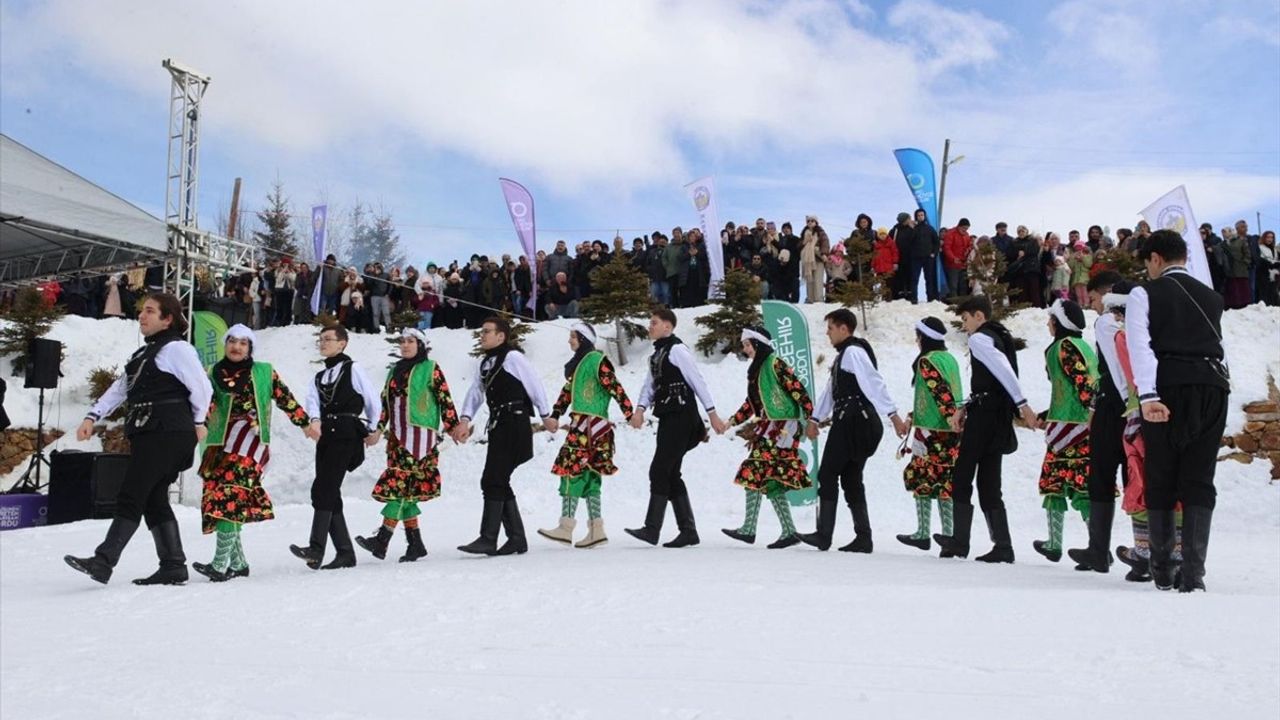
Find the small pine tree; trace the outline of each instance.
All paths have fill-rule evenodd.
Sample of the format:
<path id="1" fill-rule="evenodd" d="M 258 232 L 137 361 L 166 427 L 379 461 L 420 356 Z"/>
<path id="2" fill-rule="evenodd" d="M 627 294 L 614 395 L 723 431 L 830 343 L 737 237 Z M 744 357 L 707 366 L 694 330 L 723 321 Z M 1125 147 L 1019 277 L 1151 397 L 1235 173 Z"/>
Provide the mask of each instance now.
<path id="1" fill-rule="evenodd" d="M 615 253 L 613 259 L 608 263 L 592 270 L 590 276 L 593 293 L 579 302 L 582 319 L 598 327 L 618 323 L 626 335 L 633 339 L 641 339 L 647 336 L 647 328 L 635 319 L 648 314 L 653 308 L 649 293 L 649 283 L 646 274 L 634 266 L 623 253 Z"/>
<path id="2" fill-rule="evenodd" d="M 394 227 L 394 222 L 389 211 L 383 210 L 376 213 L 357 202 L 351 213 L 350 228 L 350 252 L 352 264 L 359 268 L 370 262 L 381 262 L 386 269 L 404 264 L 405 258 L 400 243 L 400 238 Z"/>
<path id="3" fill-rule="evenodd" d="M 1095 254 L 1093 264 L 1090 269 L 1091 277 L 1105 269 L 1110 269 L 1116 271 L 1125 279 L 1137 284 L 1145 283 L 1146 277 L 1145 265 L 1132 254 L 1122 249 L 1113 247 L 1105 250 L 1101 250 Z"/>
<path id="4" fill-rule="evenodd" d="M 278 178 L 266 197 L 267 207 L 257 213 L 257 219 L 266 231 L 256 231 L 253 236 L 257 244 L 265 250 L 270 257 L 296 257 L 299 252 L 296 232 L 291 223 L 289 199 L 284 195 L 283 184 Z"/>
<path id="5" fill-rule="evenodd" d="M 55 322 L 65 314 L 63 309 L 46 301 L 44 296 L 36 287 L 28 287 L 18 290 L 11 309 L 2 316 L 9 322 L 4 327 L 0 327 L 0 356 L 13 356 L 12 365 L 14 376 L 21 375 L 26 370 L 26 354 L 31 341 L 47 334 Z"/>
<path id="6" fill-rule="evenodd" d="M 120 373 L 118 367 L 98 367 L 91 370 L 87 379 L 89 387 L 88 395 L 91 401 L 95 403 L 119 377 Z M 124 418 L 127 405 L 123 404 L 102 420 L 107 421 L 117 421 Z"/>
<path id="7" fill-rule="evenodd" d="M 838 284 L 828 293 L 828 300 L 837 302 L 846 307 L 874 305 L 881 300 L 885 299 L 884 290 L 885 285 L 880 276 L 873 272 L 870 265 L 873 249 L 871 243 L 861 235 L 853 234 L 844 241 L 847 251 L 846 255 L 851 265 L 851 271 L 848 280 Z"/>
<path id="8" fill-rule="evenodd" d="M 511 327 L 511 332 L 508 338 L 508 343 L 515 349 L 519 351 L 524 352 L 523 340 L 527 334 L 533 330 L 533 324 L 515 319 L 516 318 L 509 318 L 509 322 Z M 476 329 L 473 333 L 476 343 L 470 355 L 474 357 L 479 357 L 483 355 L 484 351 L 479 344 L 480 338 L 480 329 Z"/>
<path id="9" fill-rule="evenodd" d="M 705 356 L 719 350 L 726 354 L 737 350 L 740 346 L 739 339 L 742 329 L 761 322 L 760 305 L 763 293 L 759 281 L 752 274 L 741 268 L 735 268 L 727 271 L 722 282 L 718 284 L 719 296 L 712 301 L 718 308 L 710 314 L 698 318 L 695 323 L 708 329 L 695 345 Z"/>
<path id="10" fill-rule="evenodd" d="M 1014 311 L 1028 305 L 1015 297 L 1021 294 L 1021 290 L 1016 288 L 1012 289 L 1003 280 L 1007 266 L 1004 256 L 992 242 L 978 244 L 968 266 L 968 275 L 971 285 L 982 294 L 990 298 L 993 308 L 993 320 L 1002 320 Z M 971 296 L 964 296 L 951 299 L 953 307 Z M 959 327 L 958 321 L 952 324 Z"/>

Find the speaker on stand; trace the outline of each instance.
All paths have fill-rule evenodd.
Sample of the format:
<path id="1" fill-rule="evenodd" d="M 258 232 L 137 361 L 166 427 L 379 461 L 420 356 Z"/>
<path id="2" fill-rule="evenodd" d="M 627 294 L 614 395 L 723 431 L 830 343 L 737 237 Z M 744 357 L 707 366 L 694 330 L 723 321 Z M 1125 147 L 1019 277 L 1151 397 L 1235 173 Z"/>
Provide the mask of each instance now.
<path id="1" fill-rule="evenodd" d="M 57 389 L 60 374 L 60 366 L 63 346 L 60 342 L 43 338 L 35 338 L 29 342 L 26 360 L 24 388 L 39 388 L 39 405 L 35 449 L 26 471 L 10 492 L 23 493 L 38 492 L 44 485 L 41 478 L 41 467 L 51 465 L 44 451 L 43 414 L 46 389 Z"/>

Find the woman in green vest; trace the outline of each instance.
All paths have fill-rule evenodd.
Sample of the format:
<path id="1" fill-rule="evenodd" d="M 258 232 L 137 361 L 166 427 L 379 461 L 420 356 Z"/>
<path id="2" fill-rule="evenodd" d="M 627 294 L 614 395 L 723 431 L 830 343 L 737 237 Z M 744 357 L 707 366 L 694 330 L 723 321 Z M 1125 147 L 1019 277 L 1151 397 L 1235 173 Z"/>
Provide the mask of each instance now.
<path id="1" fill-rule="evenodd" d="M 762 499 L 767 496 L 779 519 L 782 530 L 780 538 L 766 547 L 773 549 L 785 548 L 800 543 L 800 538 L 796 531 L 786 496 L 787 491 L 807 488 L 812 485 L 804 459 L 799 452 L 807 423 L 813 412 L 813 403 L 804 386 L 787 363 L 775 354 L 771 334 L 762 327 L 748 327 L 740 335 L 743 351 L 751 360 L 747 375 L 747 398 L 726 425 L 730 427 L 758 418 L 750 432 L 748 456 L 741 464 L 733 482 L 744 488 L 746 500 L 745 518 L 741 528 L 721 530 L 729 537 L 750 544 L 755 542 L 757 521 Z"/>
<path id="2" fill-rule="evenodd" d="M 949 424 L 950 419 L 963 404 L 962 377 L 957 359 L 946 349 L 946 325 L 940 318 L 929 316 L 917 322 L 915 332 L 919 353 L 913 364 L 913 379 L 914 403 L 910 422 L 914 426 L 908 448 L 912 458 L 904 470 L 904 482 L 907 490 L 915 498 L 918 526 L 916 533 L 896 535 L 903 544 L 929 551 L 932 504 L 937 501 L 944 536 L 952 534 L 952 474 L 959 454 L 960 436 Z"/>
<path id="3" fill-rule="evenodd" d="M 306 429 L 311 419 L 269 363 L 253 361 L 254 333 L 245 325 L 237 324 L 229 328 L 224 338 L 225 356 L 209 370 L 213 393 L 211 409 L 207 417 L 208 434 L 199 473 L 203 482 L 202 505 L 202 530 L 207 534 L 216 532 L 215 556 L 210 563 L 192 563 L 193 570 L 216 582 L 248 576 L 249 568 L 241 545 L 240 531 L 243 524 L 273 519 L 274 515 L 271 501 L 261 482 L 269 457 L 272 403 L 280 408 L 293 425 Z"/>
<path id="4" fill-rule="evenodd" d="M 1039 488 L 1048 520 L 1049 540 L 1032 542 L 1034 549 L 1053 563 L 1061 560 L 1064 516 L 1069 505 L 1079 511 L 1087 523 L 1089 513 L 1088 478 L 1090 470 L 1090 447 L 1089 424 L 1099 375 L 1096 355 L 1092 345 L 1081 338 L 1086 319 L 1080 305 L 1073 301 L 1059 299 L 1051 307 L 1047 326 L 1054 340 L 1045 352 L 1046 366 L 1051 385 L 1051 403 L 1045 414 L 1046 451 L 1039 481 Z"/>
<path id="5" fill-rule="evenodd" d="M 430 346 L 423 332 L 415 328 L 405 328 L 399 339 L 400 359 L 389 370 L 382 393 L 382 412 L 377 429 L 386 436 L 386 468 L 372 490 L 372 497 L 384 503 L 382 523 L 372 537 L 356 536 L 356 543 L 379 559 L 385 559 L 388 546 L 397 525 L 403 520 L 407 544 L 406 553 L 399 558 L 399 562 L 412 562 L 427 555 L 419 527 L 420 503 L 434 499 L 441 494 L 441 481 L 438 464 L 441 429 L 450 433 L 458 423 L 458 417 L 444 374 L 437 364 L 428 358 Z"/>
<path id="6" fill-rule="evenodd" d="M 564 367 L 566 382 L 552 410 L 547 427 L 554 433 L 559 427 L 557 419 L 567 411 L 570 415 L 567 438 L 551 470 L 561 478 L 562 514 L 556 529 L 539 529 L 539 534 L 551 540 L 567 544 L 572 543 L 577 507 L 581 498 L 586 498 L 589 516 L 589 532 L 575 547 L 581 548 L 599 547 L 607 542 L 601 514 L 601 496 L 602 476 L 615 474 L 618 468 L 613 464 L 614 444 L 614 428 L 607 416 L 610 399 L 617 402 L 625 418 L 630 421 L 633 411 L 632 405 L 610 362 L 604 353 L 595 348 L 596 335 L 593 327 L 584 322 L 576 322 L 569 334 L 569 344 L 574 354 Z"/>

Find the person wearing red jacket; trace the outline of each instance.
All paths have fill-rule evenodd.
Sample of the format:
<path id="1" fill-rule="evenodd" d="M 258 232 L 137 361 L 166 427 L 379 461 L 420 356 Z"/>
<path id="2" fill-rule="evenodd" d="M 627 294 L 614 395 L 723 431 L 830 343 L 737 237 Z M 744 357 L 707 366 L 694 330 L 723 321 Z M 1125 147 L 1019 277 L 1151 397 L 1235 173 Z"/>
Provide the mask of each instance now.
<path id="1" fill-rule="evenodd" d="M 877 228 L 871 264 L 872 270 L 880 279 L 890 287 L 894 287 L 894 278 L 899 268 L 900 254 L 894 238 L 890 237 L 886 228 Z"/>
<path id="2" fill-rule="evenodd" d="M 973 248 L 973 240 L 969 233 L 970 221 L 966 218 L 962 218 L 956 227 L 948 230 L 944 233 L 942 243 L 943 248 L 944 268 L 946 275 L 947 285 L 952 296 L 968 295 L 967 263 L 969 255 Z"/>

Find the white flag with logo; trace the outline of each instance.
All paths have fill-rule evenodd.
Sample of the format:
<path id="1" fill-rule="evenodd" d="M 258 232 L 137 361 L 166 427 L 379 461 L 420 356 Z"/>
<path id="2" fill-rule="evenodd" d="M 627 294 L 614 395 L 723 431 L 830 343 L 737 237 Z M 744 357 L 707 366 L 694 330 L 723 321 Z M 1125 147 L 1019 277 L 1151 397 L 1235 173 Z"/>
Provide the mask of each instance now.
<path id="1" fill-rule="evenodd" d="M 1153 230 L 1166 229 L 1178 232 L 1186 242 L 1188 251 L 1187 264 L 1188 272 L 1208 287 L 1213 287 L 1204 242 L 1200 236 L 1198 227 L 1188 201 L 1185 186 L 1180 185 L 1151 204 L 1140 213 Z"/>
<path id="2" fill-rule="evenodd" d="M 699 225 L 704 239 L 706 250 L 706 258 L 710 271 L 709 287 L 711 297 L 719 296 L 716 286 L 724 279 L 724 262 L 723 247 L 720 241 L 720 228 L 718 220 L 717 199 L 713 178 L 709 176 L 696 180 L 684 187 L 693 203 L 699 217 Z"/>

